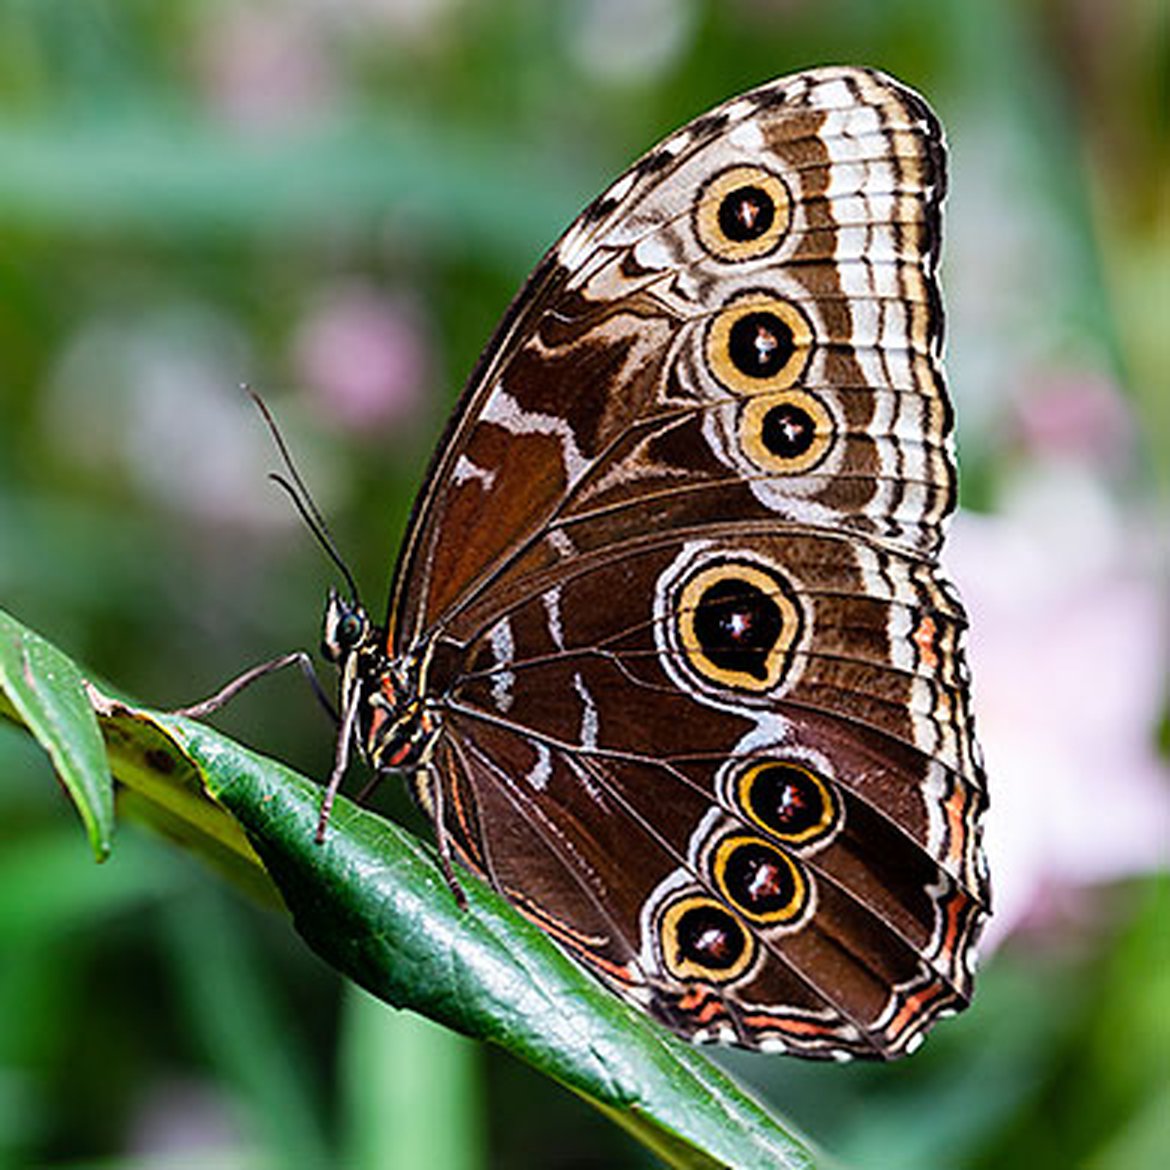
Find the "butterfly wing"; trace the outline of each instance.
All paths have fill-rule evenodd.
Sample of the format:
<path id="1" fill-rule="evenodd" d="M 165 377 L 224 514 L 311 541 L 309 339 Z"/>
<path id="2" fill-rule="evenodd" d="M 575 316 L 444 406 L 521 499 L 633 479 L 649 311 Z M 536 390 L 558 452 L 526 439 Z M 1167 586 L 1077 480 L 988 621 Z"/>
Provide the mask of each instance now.
<path id="1" fill-rule="evenodd" d="M 698 119 L 641 160 L 582 215 L 539 266 L 481 360 L 423 492 L 395 585 L 390 650 L 438 645 L 427 697 L 441 725 L 430 783 L 443 785 L 444 826 L 461 854 L 612 986 L 685 1035 L 823 1056 L 900 1054 L 970 995 L 969 955 L 988 902 L 978 829 L 985 789 L 969 714 L 961 606 L 934 566 L 943 520 L 955 501 L 949 408 L 938 362 L 942 325 L 935 271 L 944 180 L 940 130 L 922 101 L 894 81 L 866 70 L 829 68 L 766 85 Z"/>
<path id="2" fill-rule="evenodd" d="M 976 826 L 985 802 L 959 643 L 965 623 L 960 605 L 920 562 L 864 539 L 772 524 L 768 529 L 736 525 L 644 536 L 583 556 L 536 579 L 501 612 L 472 614 L 450 632 L 467 657 L 442 702 L 456 838 L 469 860 L 614 986 L 683 1033 L 816 1054 L 894 1055 L 906 1050 L 939 1013 L 962 1007 L 970 993 L 969 951 L 986 907 L 986 885 Z M 749 618 L 746 643 L 722 618 L 730 614 Z"/>
<path id="3" fill-rule="evenodd" d="M 583 549 L 582 520 L 604 514 L 594 538 L 721 518 L 788 518 L 873 533 L 930 554 L 938 548 L 941 522 L 954 504 L 954 472 L 947 448 L 952 418 L 938 363 L 942 318 L 936 279 L 940 204 L 945 185 L 940 129 L 922 99 L 879 73 L 845 68 L 817 70 L 762 86 L 693 122 L 644 157 L 587 209 L 546 255 L 508 312 L 477 366 L 421 492 L 396 575 L 391 608 L 392 651 L 408 647 L 477 593 Z M 742 373 L 726 353 L 730 334 L 747 329 L 773 319 L 792 360 L 761 378 Z M 750 241 L 733 241 L 736 197 L 752 192 L 771 216 L 768 229 Z M 783 441 L 801 423 L 811 443 Z"/>

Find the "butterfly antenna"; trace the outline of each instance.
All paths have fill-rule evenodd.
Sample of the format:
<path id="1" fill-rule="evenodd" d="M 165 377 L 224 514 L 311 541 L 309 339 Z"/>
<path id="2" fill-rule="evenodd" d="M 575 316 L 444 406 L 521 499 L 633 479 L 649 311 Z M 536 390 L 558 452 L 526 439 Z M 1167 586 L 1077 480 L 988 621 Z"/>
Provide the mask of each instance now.
<path id="1" fill-rule="evenodd" d="M 302 519 L 327 556 L 331 559 L 344 577 L 352 599 L 356 602 L 358 596 L 356 584 L 352 575 L 337 549 L 335 544 L 327 529 L 320 524 L 319 518 L 311 507 L 311 501 L 307 502 L 301 498 L 296 487 L 280 473 L 269 473 L 269 478 L 287 493 Z"/>
<path id="2" fill-rule="evenodd" d="M 269 478 L 284 490 L 289 496 L 302 519 L 322 549 L 342 574 L 354 603 L 359 598 L 355 580 L 343 558 L 323 516 L 313 500 L 311 494 L 296 467 L 288 447 L 274 417 L 260 396 L 249 385 L 242 388 L 247 392 L 262 415 L 276 445 L 288 474 L 288 478 L 278 473 L 270 473 Z"/>

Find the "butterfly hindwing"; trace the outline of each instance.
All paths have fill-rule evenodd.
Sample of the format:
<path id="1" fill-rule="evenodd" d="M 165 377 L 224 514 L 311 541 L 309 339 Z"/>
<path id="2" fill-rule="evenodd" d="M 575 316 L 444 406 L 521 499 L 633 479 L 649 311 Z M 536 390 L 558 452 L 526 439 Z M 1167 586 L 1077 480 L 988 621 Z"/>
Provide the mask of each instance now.
<path id="1" fill-rule="evenodd" d="M 474 866 L 536 916 L 576 939 L 574 951 L 620 991 L 667 1017 L 693 994 L 701 966 L 670 961 L 672 906 L 697 899 L 713 919 L 735 924 L 754 959 L 724 981 L 707 972 L 722 1006 L 678 1029 L 747 1043 L 748 1037 L 816 1055 L 846 1049 L 871 1054 L 902 1051 L 938 1011 L 964 1004 L 971 988 L 966 949 L 984 911 L 987 889 L 970 834 L 984 803 L 958 649 L 963 611 L 918 562 L 840 535 L 775 527 L 769 532 L 703 529 L 681 542 L 675 533 L 631 541 L 548 571 L 473 631 L 470 610 L 449 631 L 461 654 L 442 699 L 448 733 L 456 741 L 457 805 L 478 810 L 457 836 Z M 881 1022 L 903 987 L 930 990 L 932 1010 L 887 1035 Z M 753 915 L 750 897 L 723 877 L 737 865 L 761 888 L 790 889 L 791 907 Z M 816 1010 L 815 1041 L 797 1042 L 787 1000 L 765 990 L 795 980 L 804 987 L 801 1012 Z M 894 665 L 893 641 L 913 621 L 932 635 L 916 659 Z M 736 640 L 736 616 L 756 626 L 753 638 Z M 874 585 L 876 566 L 901 589 Z M 951 824 L 942 813 L 950 804 L 967 811 Z"/>

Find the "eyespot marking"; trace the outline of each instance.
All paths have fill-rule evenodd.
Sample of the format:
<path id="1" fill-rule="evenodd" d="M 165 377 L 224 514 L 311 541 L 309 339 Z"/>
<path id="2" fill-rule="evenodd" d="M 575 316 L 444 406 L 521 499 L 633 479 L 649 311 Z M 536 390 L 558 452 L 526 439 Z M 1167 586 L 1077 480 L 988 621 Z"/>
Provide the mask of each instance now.
<path id="1" fill-rule="evenodd" d="M 659 928 L 659 940 L 664 963 L 671 975 L 680 980 L 704 980 L 720 984 L 732 982 L 747 971 L 755 957 L 756 947 L 753 939 L 741 922 L 716 899 L 701 894 L 688 894 L 668 904 L 662 912 Z"/>
<path id="2" fill-rule="evenodd" d="M 788 233 L 791 219 L 791 198 L 783 181 L 771 171 L 755 166 L 734 166 L 717 174 L 703 186 L 695 203 L 694 230 L 703 248 L 716 259 L 727 262 L 740 262 L 759 258 L 773 252 Z"/>
<path id="3" fill-rule="evenodd" d="M 741 447 L 755 465 L 764 470 L 784 474 L 800 474 L 813 469 L 825 458 L 837 433 L 834 419 L 821 399 L 810 392 L 795 388 L 773 394 L 754 396 L 745 403 L 740 411 L 739 434 Z"/>
<path id="4" fill-rule="evenodd" d="M 731 787 L 731 796 L 738 808 L 759 828 L 787 845 L 804 848 L 822 844 L 837 832 L 842 822 L 842 806 L 830 783 L 807 765 L 789 760 L 767 758 L 754 762 L 736 776 Z"/>
<path id="5" fill-rule="evenodd" d="M 717 887 L 730 903 L 751 922 L 767 927 L 794 926 L 804 919 L 812 904 L 811 886 L 803 867 L 776 846 L 761 838 L 735 833 L 719 841 L 710 858 L 711 875 Z"/>
<path id="6" fill-rule="evenodd" d="M 687 664 L 707 680 L 733 689 L 759 693 L 771 691 L 783 680 L 791 661 L 791 652 L 802 634 L 803 614 L 793 586 L 777 572 L 752 562 L 726 560 L 711 564 L 692 576 L 680 592 L 676 607 L 678 641 Z"/>
<path id="7" fill-rule="evenodd" d="M 753 395 L 789 388 L 797 381 L 807 364 L 813 339 L 811 327 L 799 309 L 789 301 L 767 294 L 753 292 L 726 305 L 713 319 L 707 333 L 706 356 L 711 371 L 724 386 L 737 393 Z"/>

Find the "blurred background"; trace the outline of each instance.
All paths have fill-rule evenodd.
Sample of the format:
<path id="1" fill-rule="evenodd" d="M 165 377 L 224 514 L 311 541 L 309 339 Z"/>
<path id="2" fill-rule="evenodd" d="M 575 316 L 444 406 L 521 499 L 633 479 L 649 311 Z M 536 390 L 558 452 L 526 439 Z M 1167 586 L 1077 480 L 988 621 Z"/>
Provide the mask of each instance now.
<path id="1" fill-rule="evenodd" d="M 895 1067 L 823 1067 L 733 1053 L 719 1058 L 775 1108 L 852 1167 L 910 1170 L 1139 1170 L 1170 1165 L 1170 943 L 1166 572 L 1170 402 L 1170 203 L 1167 186 L 1168 7 L 1157 0 L 725 0 L 502 0 L 171 0 L 0 0 L 0 604 L 118 687 L 158 707 L 195 700 L 250 663 L 317 642 L 322 593 L 334 576 L 284 497 L 265 480 L 277 457 L 239 383 L 250 382 L 270 403 L 373 608 L 380 612 L 395 549 L 428 453 L 474 359 L 528 269 L 580 208 L 646 148 L 707 107 L 768 78 L 820 63 L 880 65 L 926 93 L 947 126 L 953 159 L 944 274 L 964 504 L 945 558 L 971 610 L 976 703 L 993 794 L 988 830 L 997 904 L 975 1005 Z M 0 723 L 0 1167 L 642 1167 L 653 1161 L 586 1104 L 510 1059 L 369 1003 L 310 956 L 280 916 L 257 908 L 151 832 L 123 822 L 113 860 L 98 870 L 42 755 L 15 729 Z M 313 776 L 328 773 L 332 731 L 299 677 L 268 679 L 222 715 L 218 725 Z"/>

